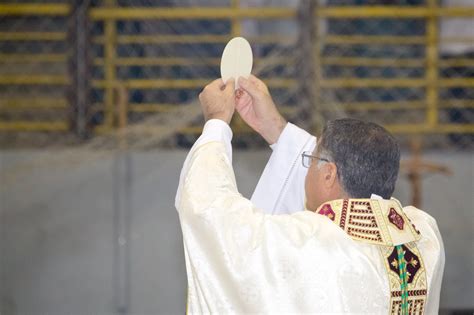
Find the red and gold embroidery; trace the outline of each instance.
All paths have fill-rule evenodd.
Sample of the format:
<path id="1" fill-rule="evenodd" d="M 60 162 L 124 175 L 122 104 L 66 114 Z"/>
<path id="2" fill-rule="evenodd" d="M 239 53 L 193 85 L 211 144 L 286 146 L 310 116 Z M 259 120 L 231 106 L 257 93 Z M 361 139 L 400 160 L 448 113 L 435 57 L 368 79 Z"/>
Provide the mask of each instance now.
<path id="1" fill-rule="evenodd" d="M 340 225 L 339 223 L 340 227 L 344 230 L 345 229 L 345 225 L 347 213 L 348 205 L 349 202 L 346 198 L 344 201 L 343 199 L 343 204 L 341 212 Z"/>
<path id="2" fill-rule="evenodd" d="M 415 243 L 413 242 L 402 245 L 404 256 L 407 266 L 406 265 L 408 280 L 407 278 L 408 292 L 408 314 L 423 314 L 427 295 L 427 284 L 426 271 L 420 254 Z M 390 246 L 380 246 L 379 249 L 388 275 L 391 294 L 390 303 L 390 314 L 396 315 L 401 314 L 402 304 L 402 292 L 400 288 L 401 281 L 400 278 L 400 272 L 398 267 L 397 252 L 395 248 Z"/>
<path id="3" fill-rule="evenodd" d="M 338 225 L 349 235 L 354 239 L 375 244 L 392 246 L 411 241 L 417 241 L 420 237 L 419 232 L 417 231 L 403 212 L 399 204 L 396 200 L 349 199 L 335 200 L 324 204 L 315 212 L 317 213 L 326 216 Z"/>
<path id="4" fill-rule="evenodd" d="M 350 199 L 331 201 L 321 206 L 316 213 L 326 216 L 346 232 L 354 240 L 377 245 L 388 275 L 390 292 L 390 314 L 399 315 L 402 311 L 402 298 L 400 270 L 398 255 L 395 245 L 400 245 L 403 253 L 402 261 L 405 266 L 403 275 L 407 286 L 407 291 L 404 291 L 405 300 L 408 304 L 408 314 L 423 314 L 427 295 L 427 286 L 426 273 L 422 258 L 416 246 L 416 241 L 420 239 L 420 233 L 404 213 L 398 201 L 394 200 Z M 406 303 L 403 307 L 406 309 Z"/>
<path id="5" fill-rule="evenodd" d="M 390 213 L 389 211 L 388 218 L 389 222 L 396 226 L 399 230 L 403 230 L 404 226 L 404 221 L 402 217 L 394 208 L 390 208 Z"/>
<path id="6" fill-rule="evenodd" d="M 330 204 L 325 204 L 319 209 L 318 214 L 320 214 L 326 216 L 333 221 L 335 220 L 335 213 L 332 209 Z"/>

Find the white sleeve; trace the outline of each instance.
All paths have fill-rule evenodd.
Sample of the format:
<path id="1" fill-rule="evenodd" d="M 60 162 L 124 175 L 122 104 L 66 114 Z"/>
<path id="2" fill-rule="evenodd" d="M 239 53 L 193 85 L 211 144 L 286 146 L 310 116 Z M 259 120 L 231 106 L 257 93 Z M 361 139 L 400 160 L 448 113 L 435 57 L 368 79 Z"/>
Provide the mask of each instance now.
<path id="1" fill-rule="evenodd" d="M 300 128 L 290 123 L 288 123 L 279 138 L 276 144 L 272 145 L 273 152 L 263 172 L 251 199 L 252 203 L 269 214 L 281 214 L 290 213 L 304 209 L 305 205 L 305 194 L 304 185 L 307 168 L 302 166 L 301 155 L 302 151 L 312 151 L 316 144 L 316 138 Z"/>
<path id="2" fill-rule="evenodd" d="M 212 142 L 220 142 L 224 144 L 225 148 L 225 153 L 231 165 L 232 163 L 232 149 L 231 142 L 233 135 L 232 131 L 228 124 L 222 120 L 216 119 L 210 119 L 205 124 L 201 135 L 194 144 L 185 160 L 180 176 L 180 183 L 183 183 L 183 178 L 189 167 L 190 159 L 196 149 L 201 146 L 207 143 Z M 181 189 L 181 184 L 178 187 L 177 193 L 175 199 L 175 207 L 180 203 Z"/>
<path id="3" fill-rule="evenodd" d="M 438 254 L 435 265 L 433 269 L 433 275 L 428 290 L 428 297 L 426 309 L 426 314 L 438 314 L 439 310 L 440 295 L 445 264 L 445 253 L 443 241 L 436 222 L 434 218 L 430 217 L 429 225 L 431 226 L 438 242 Z M 435 246 L 432 247 L 436 248 Z"/>
<path id="4" fill-rule="evenodd" d="M 233 134 L 231 128 L 227 123 L 222 120 L 218 119 L 210 119 L 204 125 L 202 134 L 197 140 L 193 146 L 192 150 L 206 143 L 215 141 L 224 143 L 226 154 L 232 165 L 232 151 L 231 142 Z"/>

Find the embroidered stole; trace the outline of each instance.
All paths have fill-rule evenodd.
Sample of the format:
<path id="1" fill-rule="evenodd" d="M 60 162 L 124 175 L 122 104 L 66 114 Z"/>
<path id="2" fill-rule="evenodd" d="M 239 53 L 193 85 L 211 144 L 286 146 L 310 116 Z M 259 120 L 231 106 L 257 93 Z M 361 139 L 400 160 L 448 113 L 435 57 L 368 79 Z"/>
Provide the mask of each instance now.
<path id="1" fill-rule="evenodd" d="M 398 200 L 392 198 L 391 200 L 379 199 L 354 199 L 334 200 L 322 205 L 317 209 L 316 213 L 326 216 L 341 228 L 354 240 L 377 245 L 387 273 L 390 292 L 390 314 L 423 314 L 427 296 L 427 280 L 425 267 L 416 243 L 421 237 L 419 232 L 405 214 Z"/>

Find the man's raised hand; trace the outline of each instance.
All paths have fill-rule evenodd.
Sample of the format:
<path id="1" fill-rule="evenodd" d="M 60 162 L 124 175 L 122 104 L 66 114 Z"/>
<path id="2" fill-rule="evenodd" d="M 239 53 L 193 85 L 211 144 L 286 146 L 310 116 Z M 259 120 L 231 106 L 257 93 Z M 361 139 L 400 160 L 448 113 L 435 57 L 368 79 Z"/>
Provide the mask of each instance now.
<path id="1" fill-rule="evenodd" d="M 235 88 L 235 83 L 234 79 L 229 79 L 225 85 L 221 79 L 217 79 L 207 85 L 199 95 L 202 110 L 206 121 L 213 119 L 221 119 L 229 124 L 235 111 L 235 96 L 234 92 Z"/>
<path id="2" fill-rule="evenodd" d="M 240 87 L 237 91 L 236 96 L 236 104 L 235 108 L 242 118 L 248 125 L 262 136 L 270 145 L 277 141 L 287 122 L 278 111 L 271 97 L 267 86 L 255 76 L 252 75 L 247 79 L 240 77 L 238 82 Z"/>

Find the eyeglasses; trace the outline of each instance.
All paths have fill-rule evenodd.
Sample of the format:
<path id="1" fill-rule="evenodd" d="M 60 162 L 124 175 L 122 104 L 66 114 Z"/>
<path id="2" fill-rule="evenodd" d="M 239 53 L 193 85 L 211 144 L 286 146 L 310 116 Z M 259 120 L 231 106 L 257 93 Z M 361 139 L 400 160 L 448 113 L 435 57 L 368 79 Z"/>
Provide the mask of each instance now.
<path id="1" fill-rule="evenodd" d="M 330 162 L 328 159 L 324 158 L 322 158 L 312 155 L 312 152 L 308 151 L 306 151 L 302 153 L 302 163 L 304 167 L 309 168 L 311 165 L 313 159 L 320 160 L 318 161 Z"/>

